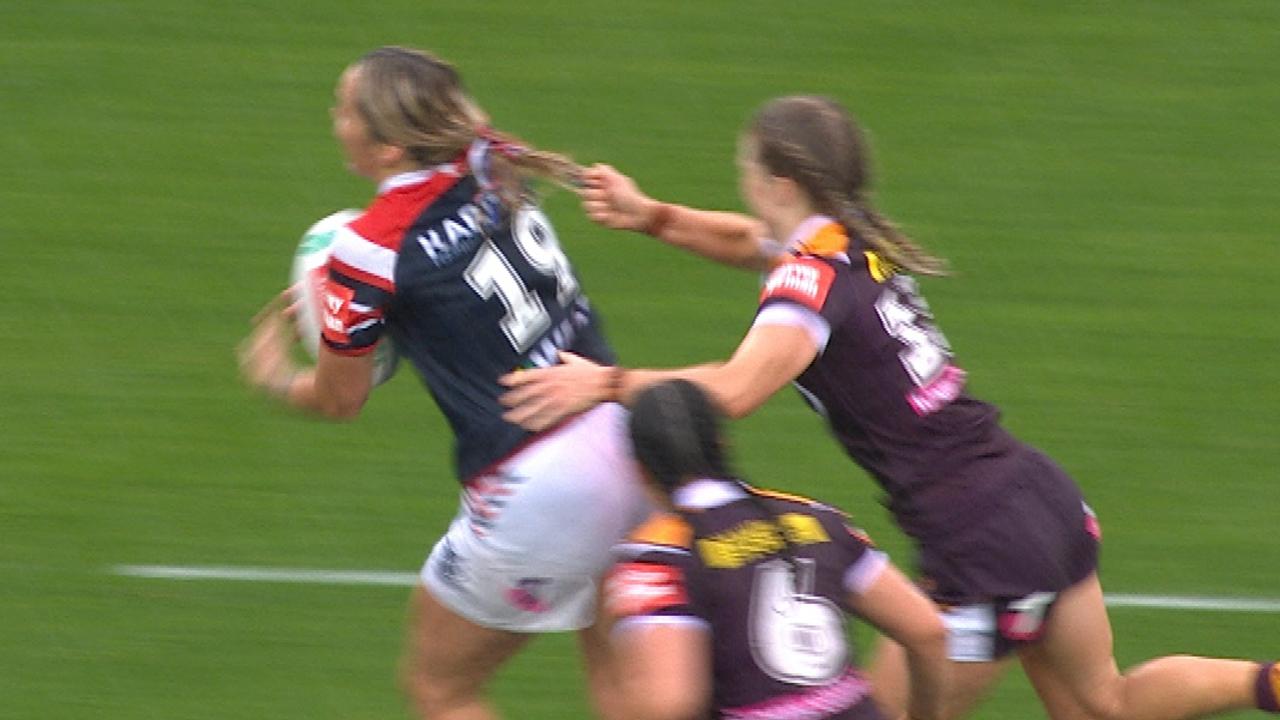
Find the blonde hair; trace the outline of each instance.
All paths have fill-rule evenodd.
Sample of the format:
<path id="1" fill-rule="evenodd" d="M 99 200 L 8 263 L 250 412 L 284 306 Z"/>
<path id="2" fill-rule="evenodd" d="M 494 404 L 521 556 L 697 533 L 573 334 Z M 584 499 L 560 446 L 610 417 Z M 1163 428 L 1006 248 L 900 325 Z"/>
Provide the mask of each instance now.
<path id="1" fill-rule="evenodd" d="M 460 156 L 479 138 L 488 139 L 493 150 L 493 167 L 489 174 L 497 184 L 504 201 L 510 206 L 528 200 L 530 178 L 544 178 L 568 188 L 577 185 L 583 168 L 564 155 L 537 149 L 508 134 L 488 128 L 488 116 L 463 88 L 460 75 L 451 64 L 425 51 L 389 46 L 370 51 L 350 66 L 359 75 L 354 90 L 356 107 L 374 140 L 403 148 L 413 161 L 425 167 L 446 163 Z"/>
<path id="2" fill-rule="evenodd" d="M 754 116 L 748 131 L 756 146 L 759 161 L 770 174 L 791 179 L 803 189 L 818 210 L 832 216 L 852 234 L 866 242 L 872 250 L 894 265 L 918 274 L 938 276 L 948 274 L 946 262 L 925 251 L 873 206 L 867 194 L 870 173 L 867 148 L 862 133 L 849 113 L 833 99 L 817 96 L 788 96 L 769 101 Z"/>

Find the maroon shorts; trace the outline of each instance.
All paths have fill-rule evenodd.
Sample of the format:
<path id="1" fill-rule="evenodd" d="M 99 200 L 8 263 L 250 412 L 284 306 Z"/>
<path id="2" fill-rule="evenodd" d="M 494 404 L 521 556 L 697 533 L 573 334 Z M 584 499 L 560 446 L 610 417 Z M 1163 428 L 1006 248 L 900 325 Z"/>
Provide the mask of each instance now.
<path id="1" fill-rule="evenodd" d="M 1097 569 L 1100 534 L 1099 524 L 1072 478 L 1042 453 L 1028 449 L 1015 470 L 1015 479 L 976 521 L 958 532 L 923 543 L 920 549 L 921 587 L 943 607 L 967 608 L 989 614 L 995 657 L 1004 654 L 1016 644 L 1036 639 L 1058 593 L 1086 578 Z"/>

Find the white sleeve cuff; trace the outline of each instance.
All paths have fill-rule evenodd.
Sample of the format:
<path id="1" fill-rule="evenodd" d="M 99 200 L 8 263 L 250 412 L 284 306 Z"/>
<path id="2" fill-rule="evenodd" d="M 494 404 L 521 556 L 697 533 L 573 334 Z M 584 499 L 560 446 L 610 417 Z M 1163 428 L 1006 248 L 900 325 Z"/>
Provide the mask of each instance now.
<path id="1" fill-rule="evenodd" d="M 831 334 L 830 324 L 821 314 L 805 307 L 788 302 L 775 302 L 760 310 L 753 323 L 753 327 L 767 325 L 783 325 L 801 328 L 810 334 L 819 355 L 824 351 Z"/>
<path id="2" fill-rule="evenodd" d="M 844 575 L 844 586 L 847 591 L 854 594 L 862 594 L 876 581 L 881 573 L 890 563 L 887 554 L 879 550 L 868 548 L 857 561 L 848 568 Z"/>

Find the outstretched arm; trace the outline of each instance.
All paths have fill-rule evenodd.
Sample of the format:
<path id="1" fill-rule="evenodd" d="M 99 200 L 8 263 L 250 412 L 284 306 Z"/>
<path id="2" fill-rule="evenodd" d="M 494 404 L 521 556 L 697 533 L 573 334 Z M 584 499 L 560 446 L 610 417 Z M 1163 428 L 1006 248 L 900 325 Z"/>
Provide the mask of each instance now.
<path id="1" fill-rule="evenodd" d="M 724 412 L 734 419 L 748 415 L 784 386 L 800 375 L 816 357 L 819 348 L 805 329 L 784 325 L 761 325 L 751 329 L 728 361 L 668 370 L 634 369 L 598 365 L 570 353 L 562 353 L 562 364 L 550 367 L 516 371 L 500 379 L 509 389 L 501 398 L 509 409 L 503 416 L 509 421 L 535 431 L 544 429 L 575 413 L 581 412 L 603 402 L 628 402 L 642 389 L 658 382 L 679 378 L 698 383 L 713 395 Z"/>
<path id="2" fill-rule="evenodd" d="M 579 191 L 584 210 L 591 220 L 605 227 L 646 233 L 668 244 L 729 266 L 758 271 L 768 269 L 782 252 L 780 246 L 766 237 L 766 230 L 761 222 L 748 216 L 729 212 L 701 210 L 658 201 L 643 193 L 632 179 L 608 165 L 596 165 L 583 172 L 583 187 Z"/>

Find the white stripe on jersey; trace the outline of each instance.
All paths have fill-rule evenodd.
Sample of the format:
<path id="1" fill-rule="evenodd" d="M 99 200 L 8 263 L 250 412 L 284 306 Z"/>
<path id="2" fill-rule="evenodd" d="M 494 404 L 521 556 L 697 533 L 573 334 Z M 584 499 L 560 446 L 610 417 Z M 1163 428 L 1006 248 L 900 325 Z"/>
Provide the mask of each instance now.
<path id="1" fill-rule="evenodd" d="M 389 285 L 394 286 L 394 274 L 398 253 L 362 237 L 348 227 L 344 226 L 338 230 L 332 245 L 331 255 L 334 259 L 369 274 L 382 278 Z"/>
<path id="2" fill-rule="evenodd" d="M 646 627 L 661 626 L 683 626 L 707 630 L 711 629 L 710 623 L 703 619 L 692 615 L 633 615 L 619 619 L 612 628 L 611 635 L 623 631 Z"/>
<path id="3" fill-rule="evenodd" d="M 844 575 L 843 583 L 846 590 L 855 594 L 862 594 L 871 586 L 889 564 L 889 560 L 887 554 L 879 550 L 868 548 L 855 563 L 848 567 Z"/>
<path id="4" fill-rule="evenodd" d="M 779 325 L 798 327 L 807 331 L 817 348 L 818 355 L 824 351 L 831 334 L 830 324 L 821 314 L 799 304 L 790 302 L 776 302 L 759 311 L 752 326 Z"/>

